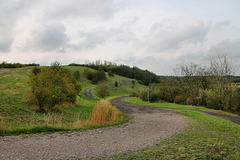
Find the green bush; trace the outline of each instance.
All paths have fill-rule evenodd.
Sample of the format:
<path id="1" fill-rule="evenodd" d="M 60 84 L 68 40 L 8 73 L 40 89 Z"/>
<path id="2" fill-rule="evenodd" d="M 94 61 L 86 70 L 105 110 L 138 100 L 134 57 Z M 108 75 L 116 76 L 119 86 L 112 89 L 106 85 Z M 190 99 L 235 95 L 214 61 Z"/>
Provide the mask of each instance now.
<path id="1" fill-rule="evenodd" d="M 208 108 L 217 109 L 221 109 L 221 98 L 219 94 L 215 88 L 215 90 L 211 89 L 206 90 L 204 91 L 206 95 L 206 103 Z"/>
<path id="2" fill-rule="evenodd" d="M 111 69 L 108 73 L 109 78 L 110 77 L 114 77 L 114 74 L 113 74 Z"/>
<path id="3" fill-rule="evenodd" d="M 186 99 L 186 95 L 185 94 L 181 94 L 176 96 L 175 95 L 174 102 L 174 103 L 181 104 L 185 104 Z"/>
<path id="4" fill-rule="evenodd" d="M 114 86 L 117 87 L 118 87 L 118 83 L 119 82 L 115 81 Z"/>
<path id="5" fill-rule="evenodd" d="M 110 95 L 109 89 L 107 85 L 100 85 L 97 89 L 97 96 L 101 98 L 104 98 Z"/>
<path id="6" fill-rule="evenodd" d="M 74 77 L 76 80 L 80 80 L 80 72 L 77 70 L 73 72 Z"/>
<path id="7" fill-rule="evenodd" d="M 84 69 L 84 75 L 87 79 L 92 81 L 95 76 L 95 73 L 94 72 L 89 70 L 90 69 Z"/>
<path id="8" fill-rule="evenodd" d="M 89 69 L 85 69 L 84 72 L 84 74 L 87 79 L 92 81 L 92 84 L 96 84 L 100 81 L 102 81 L 106 80 L 106 75 L 104 71 L 103 70 L 95 71 L 90 71 Z"/>
<path id="9" fill-rule="evenodd" d="M 44 112 L 50 110 L 50 111 L 54 110 L 54 106 L 58 105 L 62 103 L 74 103 L 76 99 L 76 97 L 81 89 L 80 85 L 78 84 L 69 71 L 62 68 L 59 63 L 55 63 L 50 67 L 43 67 L 38 71 L 40 72 L 35 72 L 36 70 L 35 68 L 29 77 L 29 83 L 30 87 L 29 96 L 29 101 L 30 103 L 39 107 L 39 110 Z"/>

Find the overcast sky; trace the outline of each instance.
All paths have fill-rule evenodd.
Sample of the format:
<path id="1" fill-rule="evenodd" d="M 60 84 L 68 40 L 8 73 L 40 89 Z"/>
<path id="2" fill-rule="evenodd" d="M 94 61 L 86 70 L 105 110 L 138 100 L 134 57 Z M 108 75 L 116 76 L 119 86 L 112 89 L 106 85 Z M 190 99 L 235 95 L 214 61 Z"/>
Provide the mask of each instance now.
<path id="1" fill-rule="evenodd" d="M 208 65 L 211 58 L 216 57 L 217 53 L 222 53 L 228 55 L 232 60 L 234 64 L 239 64 L 240 60 L 240 0 L 149 0 L 6 0 L 0 0 L 0 62 L 40 63 L 42 65 L 50 65 L 52 61 L 57 61 L 63 64 L 78 63 L 84 63 L 88 61 L 104 60 L 132 66 L 137 66 L 142 69 L 147 69 L 159 75 L 172 75 L 175 64 L 192 62 L 203 65 Z"/>

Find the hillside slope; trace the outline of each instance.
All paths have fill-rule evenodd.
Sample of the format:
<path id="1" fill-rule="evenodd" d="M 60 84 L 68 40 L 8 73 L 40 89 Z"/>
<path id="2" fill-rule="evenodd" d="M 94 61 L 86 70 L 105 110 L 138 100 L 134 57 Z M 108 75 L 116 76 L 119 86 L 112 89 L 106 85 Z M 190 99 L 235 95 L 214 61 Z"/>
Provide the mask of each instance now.
<path id="1" fill-rule="evenodd" d="M 0 74 L 0 122 L 1 127 L 0 130 L 0 135 L 4 135 L 26 133 L 31 133 L 47 131 L 70 130 L 72 129 L 87 128 L 81 124 L 75 124 L 80 120 L 85 121 L 91 117 L 93 107 L 101 98 L 98 97 L 96 93 L 97 86 L 105 84 L 108 86 L 110 92 L 109 97 L 124 95 L 143 90 L 146 86 L 140 85 L 137 80 L 133 88 L 132 83 L 133 79 L 131 79 L 116 75 L 113 77 L 109 77 L 106 73 L 106 80 L 98 83 L 97 85 L 91 84 L 91 81 L 85 78 L 83 73 L 85 68 L 86 67 L 63 66 L 67 69 L 73 72 L 77 69 L 80 73 L 80 78 L 79 82 L 82 86 L 82 90 L 79 97 L 77 97 L 76 105 L 74 106 L 66 107 L 61 109 L 61 112 L 41 113 L 37 111 L 35 106 L 30 106 L 27 102 L 28 98 L 28 76 L 32 69 L 32 67 L 26 67 L 22 68 L 10 69 L 6 72 Z M 93 91 L 94 99 L 88 99 L 83 96 L 84 91 L 89 87 L 94 87 Z M 118 87 L 113 86 L 115 81 L 121 82 Z"/>

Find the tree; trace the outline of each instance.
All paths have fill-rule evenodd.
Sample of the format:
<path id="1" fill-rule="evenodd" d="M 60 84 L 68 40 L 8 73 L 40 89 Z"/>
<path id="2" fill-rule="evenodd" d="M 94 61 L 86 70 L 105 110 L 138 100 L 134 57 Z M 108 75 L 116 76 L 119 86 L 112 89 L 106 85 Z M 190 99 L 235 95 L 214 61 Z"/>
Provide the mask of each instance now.
<path id="1" fill-rule="evenodd" d="M 216 97 L 219 97 L 218 105 L 218 109 L 232 110 L 234 107 L 234 97 L 236 96 L 237 92 L 235 92 L 236 88 L 233 88 L 235 87 L 231 85 L 231 82 L 233 82 L 234 68 L 232 64 L 230 59 L 225 55 L 220 56 L 219 54 L 218 57 L 212 60 L 211 59 L 210 70 L 209 78 L 210 76 L 211 87 L 210 89 L 214 90 L 214 93 Z"/>

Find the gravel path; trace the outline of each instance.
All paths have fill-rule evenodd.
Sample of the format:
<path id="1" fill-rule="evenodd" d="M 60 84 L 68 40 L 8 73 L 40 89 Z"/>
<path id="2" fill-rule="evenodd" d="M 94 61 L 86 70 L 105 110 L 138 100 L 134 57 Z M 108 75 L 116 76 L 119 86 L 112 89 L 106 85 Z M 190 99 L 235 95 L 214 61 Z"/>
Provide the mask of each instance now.
<path id="1" fill-rule="evenodd" d="M 92 94 L 92 89 L 95 87 L 90 87 L 86 89 L 84 93 L 84 94 L 87 98 L 92 99 L 93 95 Z"/>
<path id="2" fill-rule="evenodd" d="M 100 156 L 109 156 L 124 151 L 130 151 L 140 149 L 147 145 L 151 145 L 158 140 L 173 134 L 181 130 L 187 125 L 184 117 L 170 110 L 157 108 L 158 109 L 152 109 L 148 107 L 138 106 L 122 102 L 122 98 L 119 98 L 112 101 L 118 108 L 129 114 L 132 119 L 130 122 L 121 126 L 116 126 L 85 131 L 59 133 L 55 133 L 47 135 L 32 135 L 27 137 L 19 136 L 10 136 L 0 137 L 0 159 L 75 159 L 79 158 L 88 159 L 91 157 Z"/>
<path id="3" fill-rule="evenodd" d="M 7 69 L 1 69 L 0 72 L 0 74 L 2 74 L 11 70 Z"/>

